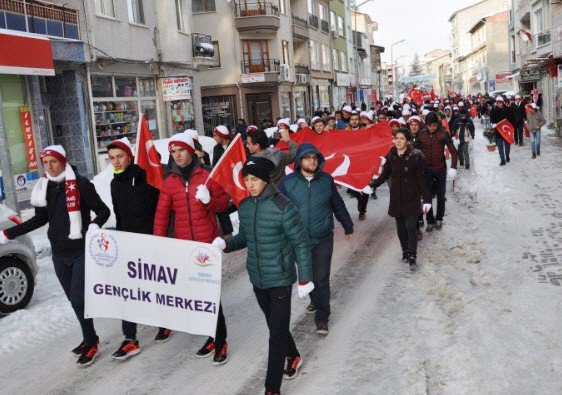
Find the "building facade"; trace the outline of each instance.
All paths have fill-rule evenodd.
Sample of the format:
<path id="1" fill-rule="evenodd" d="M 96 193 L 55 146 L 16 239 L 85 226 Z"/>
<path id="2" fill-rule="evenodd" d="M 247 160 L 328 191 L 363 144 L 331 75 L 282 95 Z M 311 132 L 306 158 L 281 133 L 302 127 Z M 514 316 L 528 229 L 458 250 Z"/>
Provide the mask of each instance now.
<path id="1" fill-rule="evenodd" d="M 331 23 L 332 27 L 332 55 L 334 67 L 334 73 L 335 77 L 332 90 L 332 101 L 335 108 L 339 109 L 344 102 L 350 103 L 354 96 L 354 93 L 351 86 L 350 61 L 348 54 L 348 32 L 346 23 L 348 11 L 347 10 L 348 0 L 343 1 L 339 0 L 330 0 L 329 2 Z"/>
<path id="2" fill-rule="evenodd" d="M 445 74 L 447 71 L 447 64 L 450 68 L 452 58 L 451 51 L 443 49 L 436 49 L 423 55 L 423 60 L 424 74 L 433 75 L 432 85 L 436 94 L 443 96 L 447 95 L 447 91 L 444 84 Z"/>

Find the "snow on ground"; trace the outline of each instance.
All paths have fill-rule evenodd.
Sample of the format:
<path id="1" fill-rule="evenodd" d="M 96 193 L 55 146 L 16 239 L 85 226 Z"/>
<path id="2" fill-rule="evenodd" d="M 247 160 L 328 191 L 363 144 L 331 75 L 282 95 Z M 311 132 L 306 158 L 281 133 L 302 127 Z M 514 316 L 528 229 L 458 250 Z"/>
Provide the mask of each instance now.
<path id="1" fill-rule="evenodd" d="M 378 200 L 369 202 L 368 220 L 357 223 L 353 241 L 346 241 L 338 226 L 332 269 L 333 311 L 330 336 L 319 338 L 314 331 L 312 317 L 304 313 L 308 300 L 299 300 L 294 293 L 292 330 L 305 362 L 299 378 L 283 384 L 283 394 L 562 394 L 562 347 L 560 342 L 562 261 L 562 179 L 561 140 L 544 129 L 542 157 L 531 161 L 530 146 L 512 148 L 511 163 L 501 168 L 497 152 L 488 153 L 480 131 L 474 146 L 472 171 L 460 170 L 454 191 L 449 192 L 443 230 L 424 235 L 419 247 L 420 268 L 413 274 L 399 261 L 400 253 L 392 218 L 387 216 L 388 188 L 381 187 Z M 78 370 L 69 352 L 80 340 L 79 328 L 52 271 L 44 230 L 35 232 L 34 239 L 42 255 L 36 292 L 29 308 L 0 320 L 0 393 L 120 393 L 262 394 L 267 352 L 267 329 L 248 280 L 244 265 L 245 252 L 226 255 L 222 298 L 228 327 L 230 363 L 214 368 L 209 359 L 199 360 L 193 355 L 205 338 L 176 332 L 167 344 L 157 345 L 152 340 L 157 330 L 142 325 L 138 334 L 144 352 L 126 363 L 115 363 L 108 358 L 121 341 L 120 322 L 106 319 L 95 320 L 102 341 L 100 357 L 90 369 Z M 355 220 L 357 214 L 354 201 L 346 197 L 346 203 Z"/>

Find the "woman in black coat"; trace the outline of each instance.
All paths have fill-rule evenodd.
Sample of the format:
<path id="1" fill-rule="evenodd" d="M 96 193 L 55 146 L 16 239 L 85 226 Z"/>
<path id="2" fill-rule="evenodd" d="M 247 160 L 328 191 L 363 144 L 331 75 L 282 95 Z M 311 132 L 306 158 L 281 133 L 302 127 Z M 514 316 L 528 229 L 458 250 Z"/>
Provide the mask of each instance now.
<path id="1" fill-rule="evenodd" d="M 431 208 L 431 196 L 425 180 L 424 171 L 424 158 L 422 152 L 411 147 L 410 143 L 412 139 L 411 132 L 405 128 L 401 128 L 395 133 L 395 145 L 386 156 L 386 161 L 381 175 L 371 183 L 371 188 L 376 188 L 383 184 L 387 179 L 391 179 L 390 188 L 390 201 L 388 214 L 396 219 L 397 230 L 403 253 L 403 261 L 410 264 L 411 271 L 415 269 L 417 252 L 417 225 L 418 217 L 422 212 L 420 201 L 423 196 L 423 212 L 426 213 Z"/>

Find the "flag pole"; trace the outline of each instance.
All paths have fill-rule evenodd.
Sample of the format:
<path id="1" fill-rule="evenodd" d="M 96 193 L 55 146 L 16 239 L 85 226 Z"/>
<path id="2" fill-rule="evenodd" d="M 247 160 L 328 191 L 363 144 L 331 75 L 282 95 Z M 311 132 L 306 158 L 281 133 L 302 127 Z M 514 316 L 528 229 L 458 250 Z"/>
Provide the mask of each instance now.
<path id="1" fill-rule="evenodd" d="M 242 138 L 240 134 L 237 134 L 233 140 L 231 142 L 219 160 L 209 174 L 209 175 L 204 185 L 206 186 L 209 180 L 214 174 L 215 173 L 216 169 L 218 169 L 220 165 L 231 149 L 234 146 L 238 139 Z"/>
<path id="2" fill-rule="evenodd" d="M 141 113 L 140 115 L 138 124 L 137 129 L 137 133 L 135 142 L 134 157 L 134 164 L 138 164 L 138 151 L 139 147 L 138 146 L 138 142 L 140 141 L 140 137 L 142 125 L 142 122 L 144 118 L 144 114 Z"/>

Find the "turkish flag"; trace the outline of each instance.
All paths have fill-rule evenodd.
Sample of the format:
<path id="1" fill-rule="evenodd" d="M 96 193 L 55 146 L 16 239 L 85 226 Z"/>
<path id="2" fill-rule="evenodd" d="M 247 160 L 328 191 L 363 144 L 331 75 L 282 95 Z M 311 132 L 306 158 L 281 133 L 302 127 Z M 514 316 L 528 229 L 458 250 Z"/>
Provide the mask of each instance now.
<path id="1" fill-rule="evenodd" d="M 478 113 L 477 106 L 474 104 L 473 104 L 470 109 L 470 115 L 472 118 L 476 117 Z"/>
<path id="2" fill-rule="evenodd" d="M 434 100 L 436 97 L 433 87 L 432 86 L 430 93 L 431 100 Z"/>
<path id="3" fill-rule="evenodd" d="M 523 125 L 524 132 L 526 137 L 529 138 L 531 137 L 530 132 L 527 126 L 527 122 L 525 121 Z"/>
<path id="4" fill-rule="evenodd" d="M 336 183 L 359 192 L 367 186 L 375 174 L 378 174 L 382 158 L 386 156 L 393 145 L 392 131 L 388 122 L 382 122 L 357 131 L 341 130 L 330 130 L 319 135 L 308 129 L 303 129 L 298 137 L 301 142 L 310 142 L 322 153 L 326 161 L 323 167 L 324 171 L 332 175 Z"/>
<path id="5" fill-rule="evenodd" d="M 141 114 L 138 127 L 136 143 L 135 163 L 145 170 L 147 177 L 147 183 L 156 188 L 161 189 L 163 178 L 163 171 L 160 158 L 153 141 L 144 115 Z"/>
<path id="6" fill-rule="evenodd" d="M 246 154 L 240 134 L 237 134 L 209 175 L 209 179 L 211 179 L 221 186 L 232 199 L 235 205 L 238 206 L 241 200 L 248 196 L 248 192 L 245 186 L 241 172 L 243 165 L 246 160 Z"/>
<path id="7" fill-rule="evenodd" d="M 504 120 L 498 123 L 496 127 L 497 129 L 505 140 L 510 144 L 514 144 L 515 140 L 514 139 L 514 134 L 515 130 L 512 124 L 506 119 L 504 119 Z"/>

